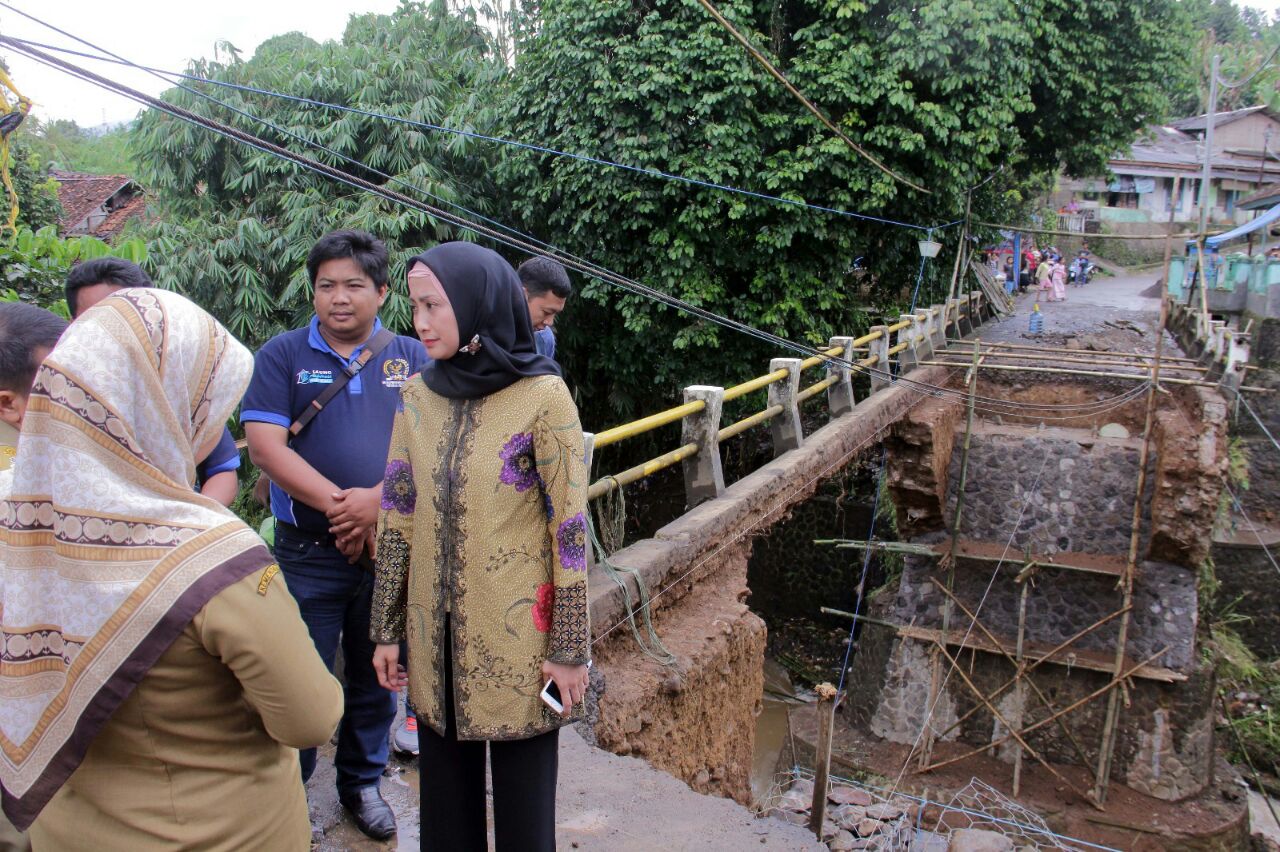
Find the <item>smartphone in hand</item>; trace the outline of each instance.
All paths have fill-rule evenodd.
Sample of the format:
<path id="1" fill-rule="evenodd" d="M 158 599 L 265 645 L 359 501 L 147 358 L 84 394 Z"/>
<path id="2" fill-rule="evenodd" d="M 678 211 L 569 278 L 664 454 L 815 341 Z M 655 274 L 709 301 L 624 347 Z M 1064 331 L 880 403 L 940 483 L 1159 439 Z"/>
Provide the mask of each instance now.
<path id="1" fill-rule="evenodd" d="M 564 710 L 561 694 L 557 685 L 553 679 L 549 679 L 539 696 L 543 702 L 554 711 L 559 714 L 563 714 Z M 590 669 L 593 662 L 589 660 L 586 666 Z"/>

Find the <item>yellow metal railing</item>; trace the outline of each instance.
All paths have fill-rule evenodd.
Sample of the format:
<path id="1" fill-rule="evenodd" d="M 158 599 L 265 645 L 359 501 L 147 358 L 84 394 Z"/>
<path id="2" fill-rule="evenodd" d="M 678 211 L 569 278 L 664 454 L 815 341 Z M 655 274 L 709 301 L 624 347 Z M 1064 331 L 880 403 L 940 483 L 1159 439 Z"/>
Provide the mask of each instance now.
<path id="1" fill-rule="evenodd" d="M 689 443 L 614 475 L 603 477 L 589 486 L 587 499 L 594 499 L 696 456 L 700 450 L 697 444 Z M 687 417 L 705 411 L 706 402 L 697 400 L 597 433 L 594 437 L 594 448 L 607 446 L 683 420 Z M 931 307 L 881 329 L 853 339 L 849 358 L 872 342 L 913 327 L 933 316 L 940 316 L 944 325 L 952 322 L 952 307 L 955 320 L 972 313 L 972 302 L 967 299 L 957 299 L 945 306 Z M 720 429 L 717 436 L 719 443 L 737 436 L 776 417 L 785 410 L 783 405 L 776 404 Z M 791 374 L 785 367 L 725 389 L 722 400 L 731 401 L 784 380 Z M 798 405 L 818 396 L 841 380 L 839 374 L 833 374 L 799 391 L 794 402 Z M 807 370 L 846 354 L 843 347 L 832 347 L 800 362 L 800 370 Z M 899 335 L 897 344 L 887 348 L 887 355 L 892 356 L 925 339 L 925 335 Z M 880 356 L 874 355 L 856 362 L 861 366 L 870 367 L 880 363 Z"/>

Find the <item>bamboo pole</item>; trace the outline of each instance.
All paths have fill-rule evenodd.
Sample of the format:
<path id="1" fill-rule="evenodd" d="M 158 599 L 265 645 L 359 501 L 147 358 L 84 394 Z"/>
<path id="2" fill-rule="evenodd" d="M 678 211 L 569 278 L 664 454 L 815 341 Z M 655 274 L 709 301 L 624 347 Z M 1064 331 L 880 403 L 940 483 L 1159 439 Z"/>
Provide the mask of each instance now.
<path id="1" fill-rule="evenodd" d="M 949 633 L 953 597 L 950 593 L 953 588 L 955 572 L 955 558 L 959 541 L 975 408 L 977 383 L 977 371 L 982 357 L 980 338 L 974 338 L 972 366 L 965 377 L 969 390 L 965 438 L 962 451 L 960 473 L 949 553 L 946 566 L 946 590 L 949 596 L 942 613 L 942 628 L 944 636 Z M 920 756 L 920 766 L 926 765 L 931 757 L 934 740 L 932 729 L 932 710 L 936 705 L 941 687 L 941 677 L 939 655 L 936 650 L 931 659 L 929 702 L 926 706 L 925 737 Z"/>
<path id="2" fill-rule="evenodd" d="M 1120 611 L 1107 616 L 1084 629 L 1057 646 L 1042 657 L 1031 663 L 1026 669 L 1027 676 L 1041 665 L 1052 659 L 1057 653 L 1073 644 L 1080 639 L 1119 616 Z M 976 714 L 980 708 L 974 707 L 968 711 L 940 734 L 941 738 Z M 1009 679 L 991 694 L 994 701 L 1017 682 L 1017 675 Z"/>
<path id="3" fill-rule="evenodd" d="M 1091 241 L 1102 240 L 1158 240 L 1160 235 L 1089 234 L 1079 232 L 1055 230 L 1023 226 L 1005 225 L 979 221 L 974 224 L 982 227 L 1049 235 L 1077 237 Z M 1188 239 L 1198 236 L 1197 232 L 1173 235 L 1171 237 Z"/>
<path id="4" fill-rule="evenodd" d="M 1133 581 L 1136 570 L 1141 534 L 1142 509 L 1156 406 L 1156 394 L 1159 384 L 1165 325 L 1167 321 L 1169 299 L 1162 297 L 1158 333 L 1154 358 L 1151 368 L 1151 383 L 1148 389 L 1145 418 L 1136 489 L 1131 521 L 1131 533 L 1125 570 L 1121 580 L 1123 606 L 1128 608 L 1132 604 Z M 1119 719 L 1119 693 L 1114 691 L 1109 695 L 1095 779 L 1094 798 L 1099 804 L 1105 803 Z M 1117 676 L 1123 667 L 1130 617 L 1128 613 L 1121 617 L 1116 646 L 1115 669 Z"/>
<path id="5" fill-rule="evenodd" d="M 1017 344 L 994 341 L 988 341 L 984 345 L 991 348 L 1050 353 L 1060 353 L 1064 351 L 1059 347 L 1051 347 L 1027 344 Z M 1194 365 L 1200 363 L 1197 359 L 1186 357 L 1165 356 L 1164 361 L 1186 363 Z M 1128 353 L 1114 352 L 1099 353 L 1118 357 L 1122 356 L 1135 358 L 1139 357 L 1136 353 L 1132 355 Z M 947 338 L 948 343 L 958 343 L 967 344 L 970 342 L 962 338 Z M 1067 354 L 1086 350 L 1067 350 Z"/>
<path id="6" fill-rule="evenodd" d="M 959 271 L 961 267 L 962 257 L 966 253 L 971 203 L 972 189 L 966 195 L 966 201 L 964 221 L 962 226 L 951 280 L 948 291 L 947 306 L 957 297 L 957 288 L 959 281 Z M 957 331 L 959 330 L 957 321 Z"/>
<path id="7" fill-rule="evenodd" d="M 1016 675 L 1015 694 L 1014 722 L 1020 729 L 1024 720 L 1024 705 L 1025 698 L 1023 668 L 1024 640 L 1025 636 L 1027 601 L 1031 582 L 1023 582 L 1020 594 L 1018 624 L 1015 654 Z M 1015 752 L 1012 788 L 1013 797 L 1017 798 L 1020 794 L 1020 788 L 1023 758 L 1023 751 L 1020 744 Z M 1064 732 L 1068 734 L 1079 752 L 1083 752 L 1063 722 L 1061 726 Z M 1054 708 L 1045 700 L 1046 707 L 1053 713 Z M 1080 754 L 1083 763 L 1083 754 Z"/>
<path id="8" fill-rule="evenodd" d="M 825 818 L 831 758 L 836 688 L 829 683 L 821 683 L 814 689 L 818 696 L 817 713 L 819 724 L 818 740 L 815 753 L 817 760 L 809 826 L 820 843 L 823 839 L 823 825 Z"/>
<path id="9" fill-rule="evenodd" d="M 1004 359 L 1016 361 L 1047 362 L 1063 364 L 1106 366 L 1149 370 L 1150 359 L 1141 357 L 1126 359 L 1081 355 L 1065 352 L 1059 355 L 1005 352 L 986 350 L 984 354 L 984 361 L 995 359 Z M 1208 367 L 1186 364 L 1165 365 L 1166 370 L 1202 373 L 1208 372 Z M 936 354 L 959 356 L 966 353 L 950 350 L 938 350 Z"/>
<path id="10" fill-rule="evenodd" d="M 1105 378 L 1115 378 L 1138 381 L 1149 381 L 1148 375 L 1086 370 L 1015 365 L 984 364 L 983 369 L 1022 372 L 1033 372 Z M 1163 383 L 1207 387 L 1220 387 L 1217 383 L 1202 380 L 1175 378 L 1163 378 Z M 917 364 L 927 366 L 946 366 L 951 367 L 964 366 L 963 362 L 954 361 L 922 360 Z M 1275 393 L 1277 389 L 1254 386 L 1241 386 L 1239 390 L 1258 393 Z"/>

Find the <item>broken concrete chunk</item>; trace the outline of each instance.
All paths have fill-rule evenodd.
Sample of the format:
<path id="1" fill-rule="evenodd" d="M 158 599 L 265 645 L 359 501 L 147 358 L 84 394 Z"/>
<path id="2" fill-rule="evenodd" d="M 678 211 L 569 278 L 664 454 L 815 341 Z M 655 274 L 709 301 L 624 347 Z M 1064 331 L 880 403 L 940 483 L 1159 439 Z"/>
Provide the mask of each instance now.
<path id="1" fill-rule="evenodd" d="M 791 789 L 781 795 L 777 803 L 777 808 L 795 811 L 807 811 L 811 806 L 812 802 L 810 797 L 805 795 L 800 791 L 795 789 Z"/>
<path id="2" fill-rule="evenodd" d="M 862 837 L 868 837 L 873 835 L 879 833 L 883 825 L 880 821 L 868 818 L 862 820 L 857 824 L 856 829 L 857 834 Z"/>
<path id="3" fill-rule="evenodd" d="M 1004 835 L 996 832 L 977 829 L 958 829 L 951 832 L 949 836 L 948 852 L 1012 852 L 1014 845 L 1013 841 Z"/>
<path id="4" fill-rule="evenodd" d="M 1126 439 L 1130 437 L 1129 429 L 1118 423 L 1108 423 L 1099 428 L 1099 436 L 1107 438 L 1117 438 Z"/>
<path id="5" fill-rule="evenodd" d="M 832 803 L 847 805 L 867 806 L 873 804 L 873 799 L 867 792 L 853 787 L 841 786 L 833 786 L 828 793 L 828 798 Z"/>
<path id="6" fill-rule="evenodd" d="M 896 819 L 901 816 L 903 812 L 900 808 L 886 804 L 875 804 L 866 808 L 867 816 L 878 820 L 889 821 Z"/>
<path id="7" fill-rule="evenodd" d="M 839 830 L 831 839 L 827 841 L 828 848 L 840 852 L 844 852 L 858 848 L 854 845 L 856 838 L 849 831 L 843 830 Z"/>
<path id="8" fill-rule="evenodd" d="M 866 812 L 862 807 L 855 805 L 840 805 L 829 812 L 832 819 L 844 827 L 853 830 L 860 821 L 866 818 Z"/>

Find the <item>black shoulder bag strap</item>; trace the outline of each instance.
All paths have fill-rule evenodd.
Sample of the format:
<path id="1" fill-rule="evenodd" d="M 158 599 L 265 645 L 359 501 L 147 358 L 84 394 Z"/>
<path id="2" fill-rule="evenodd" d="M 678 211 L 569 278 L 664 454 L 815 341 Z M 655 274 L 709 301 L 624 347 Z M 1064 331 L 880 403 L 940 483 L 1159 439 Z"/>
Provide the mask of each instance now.
<path id="1" fill-rule="evenodd" d="M 315 399 L 309 405 L 289 427 L 290 434 L 296 437 L 331 400 L 346 387 L 350 380 L 357 376 L 368 362 L 380 355 L 395 338 L 395 334 L 384 328 L 373 337 L 357 359 L 343 368 L 343 373 Z"/>

